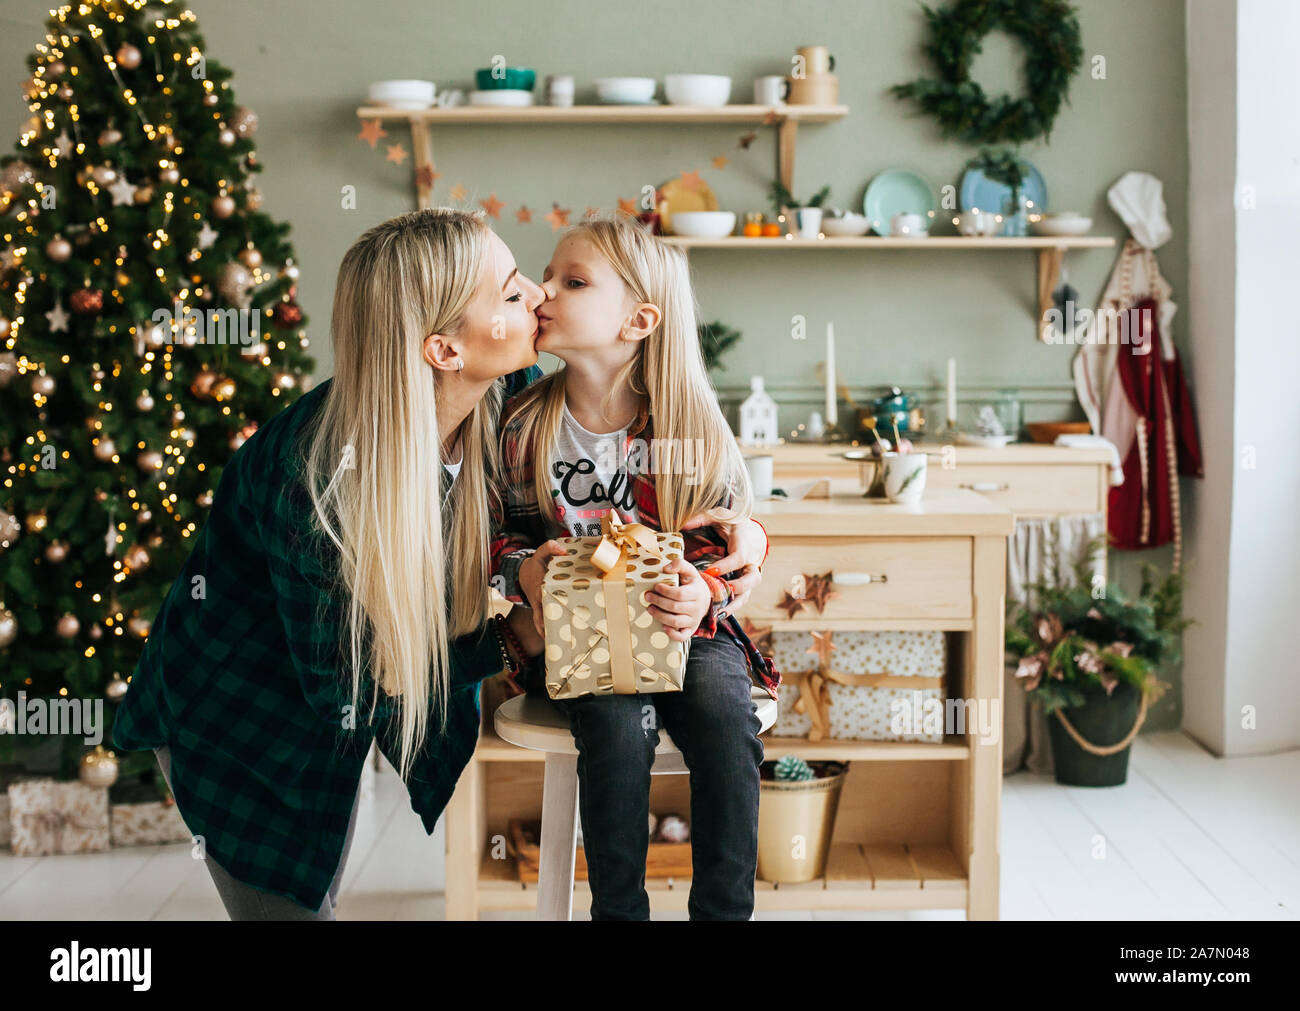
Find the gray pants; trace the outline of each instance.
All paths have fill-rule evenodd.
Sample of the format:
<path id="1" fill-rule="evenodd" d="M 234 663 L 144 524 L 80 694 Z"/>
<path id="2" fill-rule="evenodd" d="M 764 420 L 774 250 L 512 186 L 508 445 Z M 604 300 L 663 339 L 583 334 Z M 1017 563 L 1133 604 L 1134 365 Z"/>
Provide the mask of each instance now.
<path id="1" fill-rule="evenodd" d="M 339 891 L 349 850 L 353 837 L 360 800 L 360 784 L 359 780 L 341 857 L 334 877 L 319 910 L 313 911 L 287 897 L 265 891 L 235 879 L 219 864 L 205 853 L 205 864 L 231 920 L 334 920 Z M 170 789 L 170 749 L 165 745 L 154 750 L 162 772 Z"/>

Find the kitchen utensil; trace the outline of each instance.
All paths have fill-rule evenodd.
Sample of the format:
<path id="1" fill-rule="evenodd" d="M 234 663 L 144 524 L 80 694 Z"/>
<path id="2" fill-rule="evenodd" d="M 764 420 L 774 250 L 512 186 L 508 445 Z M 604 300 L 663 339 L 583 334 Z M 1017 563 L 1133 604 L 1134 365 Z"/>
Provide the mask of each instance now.
<path id="1" fill-rule="evenodd" d="M 1087 234 L 1092 225 L 1092 218 L 1080 215 L 1074 212 L 1058 212 L 1050 214 L 1043 214 L 1036 220 L 1031 222 L 1031 226 L 1036 234 L 1050 236 L 1078 236 Z"/>
<path id="2" fill-rule="evenodd" d="M 802 59 L 804 75 L 808 77 L 832 73 L 835 67 L 835 60 L 828 47 L 823 45 L 797 47 L 796 53 Z"/>
<path id="3" fill-rule="evenodd" d="M 406 79 L 373 82 L 368 89 L 368 98 L 371 103 L 399 109 L 419 109 L 431 107 L 435 103 L 436 85 L 431 81 Z"/>
<path id="4" fill-rule="evenodd" d="M 761 500 L 772 496 L 774 457 L 770 454 L 759 455 L 746 455 L 744 459 L 754 497 Z"/>
<path id="5" fill-rule="evenodd" d="M 804 207 L 800 208 L 784 208 L 788 234 L 805 239 L 814 239 L 818 238 L 823 217 L 823 210 L 818 207 Z"/>
<path id="6" fill-rule="evenodd" d="M 962 211 L 974 210 L 991 211 L 1004 214 L 1004 222 L 999 234 L 1005 235 L 1009 234 L 1007 218 L 1015 214 L 1016 208 L 1010 206 L 1011 188 L 1002 183 L 990 179 L 978 168 L 967 169 L 962 177 L 959 196 Z M 1020 190 L 1033 205 L 1028 209 L 1032 213 L 1042 213 L 1047 205 L 1048 195 L 1044 179 L 1038 169 L 1026 159 L 1019 159 L 1025 174 Z"/>
<path id="7" fill-rule="evenodd" d="M 905 237 L 922 238 L 928 236 L 928 217 L 917 213 L 897 213 L 892 216 L 890 227 L 890 237 Z"/>
<path id="8" fill-rule="evenodd" d="M 597 77 L 594 82 L 598 99 L 603 102 L 618 104 L 645 104 L 653 100 L 657 83 L 655 78 L 635 77 Z"/>
<path id="9" fill-rule="evenodd" d="M 726 211 L 677 211 L 672 217 L 672 226 L 674 234 L 688 237 L 715 238 L 730 235 L 735 228 L 736 216 L 734 212 Z"/>
<path id="10" fill-rule="evenodd" d="M 838 78 L 832 74 L 820 74 L 799 78 L 793 77 L 787 78 L 789 89 L 787 104 L 794 105 L 835 105 L 838 101 Z"/>
<path id="11" fill-rule="evenodd" d="M 574 100 L 575 84 L 573 75 L 548 75 L 546 79 L 546 92 L 548 104 L 552 106 L 572 106 Z"/>
<path id="12" fill-rule="evenodd" d="M 483 68 L 477 70 L 475 74 L 476 85 L 479 91 L 502 90 L 520 90 L 531 91 L 535 84 L 535 70 L 527 68 L 500 68 L 500 76 L 494 76 L 494 68 Z"/>
<path id="13" fill-rule="evenodd" d="M 532 91 L 509 89 L 497 89 L 484 91 L 470 91 L 469 96 L 469 104 L 475 106 L 516 107 L 530 106 L 534 104 L 534 95 Z"/>
<path id="14" fill-rule="evenodd" d="M 918 213 L 932 219 L 937 207 L 933 187 L 921 176 L 908 170 L 892 169 L 880 173 L 873 178 L 866 190 L 863 201 L 863 211 L 879 234 L 887 234 L 894 215 L 901 213 Z"/>
<path id="15" fill-rule="evenodd" d="M 868 218 L 862 215 L 851 212 L 846 212 L 836 216 L 824 215 L 821 224 L 821 230 L 826 236 L 843 237 L 863 236 L 870 230 L 871 224 Z"/>
<path id="16" fill-rule="evenodd" d="M 659 203 L 656 209 L 660 218 L 660 226 L 666 234 L 673 234 L 672 219 L 676 212 L 718 211 L 717 199 L 710 187 L 703 181 L 692 188 L 683 182 L 680 177 L 667 182 L 659 188 Z"/>
<path id="17" fill-rule="evenodd" d="M 669 104 L 713 107 L 726 105 L 729 101 L 732 83 L 731 77 L 722 75 L 690 74 L 672 74 L 665 77 L 665 94 Z"/>
<path id="18" fill-rule="evenodd" d="M 913 506 L 921 500 L 926 484 L 928 458 L 925 453 L 916 452 L 906 453 L 886 453 L 883 459 L 885 493 L 891 502 Z"/>
<path id="19" fill-rule="evenodd" d="M 781 75 L 767 75 L 754 78 L 754 104 L 773 106 L 783 104 L 788 97 L 790 89 L 790 82 Z"/>
<path id="20" fill-rule="evenodd" d="M 1088 434 L 1091 430 L 1090 423 L 1085 422 L 1040 422 L 1026 423 L 1025 428 L 1031 440 L 1037 443 L 1050 444 L 1054 443 L 1058 435 L 1066 434 Z"/>
<path id="21" fill-rule="evenodd" d="M 953 218 L 953 224 L 957 227 L 959 234 L 968 237 L 990 237 L 996 235 L 1002 226 L 1001 215 L 997 214 L 990 210 L 972 210 L 961 212 Z"/>

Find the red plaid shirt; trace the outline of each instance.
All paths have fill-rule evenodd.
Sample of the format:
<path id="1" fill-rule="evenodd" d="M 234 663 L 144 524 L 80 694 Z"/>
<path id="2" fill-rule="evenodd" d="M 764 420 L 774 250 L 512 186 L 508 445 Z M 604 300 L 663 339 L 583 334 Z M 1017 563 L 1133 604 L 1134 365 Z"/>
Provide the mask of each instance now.
<path id="1" fill-rule="evenodd" d="M 556 521 L 542 514 L 536 496 L 534 447 L 522 445 L 516 411 L 523 396 L 522 392 L 506 403 L 501 416 L 503 484 L 499 505 L 493 504 L 493 535 L 490 551 L 494 586 L 511 601 L 526 605 L 518 580 L 519 565 L 544 541 L 569 535 Z M 725 577 L 703 571 L 728 554 L 725 539 L 715 527 L 700 527 L 682 532 L 685 560 L 696 566 L 711 591 L 714 601 L 693 635 L 712 639 L 721 630 L 735 640 L 745 653 L 752 680 L 776 700 L 781 677 L 770 659 L 761 655 L 735 617 L 726 611 L 733 597 Z M 655 530 L 661 530 L 655 485 L 650 474 L 640 470 L 628 476 L 638 515 L 637 521 Z M 643 404 L 628 430 L 628 440 L 639 439 L 652 446 L 653 430 L 647 406 Z M 732 505 L 730 495 L 723 507 Z"/>

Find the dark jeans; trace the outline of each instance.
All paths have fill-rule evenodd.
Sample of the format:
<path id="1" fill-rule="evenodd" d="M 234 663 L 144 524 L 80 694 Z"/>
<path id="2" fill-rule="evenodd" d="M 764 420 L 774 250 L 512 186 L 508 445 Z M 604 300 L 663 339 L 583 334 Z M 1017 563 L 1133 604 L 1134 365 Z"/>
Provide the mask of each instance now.
<path id="1" fill-rule="evenodd" d="M 680 749 L 690 773 L 690 816 L 693 874 L 688 905 L 691 920 L 748 920 L 753 915 L 759 797 L 759 768 L 764 755 L 744 652 L 732 639 L 723 634 L 713 639 L 695 638 L 691 645 L 682 692 L 584 697 L 553 702 L 567 713 L 578 750 L 579 805 L 594 920 L 648 920 L 650 902 L 643 882 L 649 836 L 648 822 L 651 770 L 661 725 Z M 546 696 L 539 676 L 529 689 Z"/>

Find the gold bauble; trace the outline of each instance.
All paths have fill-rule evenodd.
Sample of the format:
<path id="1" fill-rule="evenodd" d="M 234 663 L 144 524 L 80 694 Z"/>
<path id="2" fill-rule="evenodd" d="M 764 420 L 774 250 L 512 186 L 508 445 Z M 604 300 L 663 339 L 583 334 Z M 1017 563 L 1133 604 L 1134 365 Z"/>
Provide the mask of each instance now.
<path id="1" fill-rule="evenodd" d="M 138 187 L 134 194 L 134 202 L 138 205 L 144 205 L 148 204 L 152 201 L 154 194 L 152 186 L 145 185 Z"/>
<path id="2" fill-rule="evenodd" d="M 44 530 L 48 524 L 48 517 L 44 510 L 37 510 L 26 515 L 26 528 L 29 533 L 38 533 Z"/>
<path id="3" fill-rule="evenodd" d="M 94 455 L 99 459 L 103 461 L 110 461 L 116 453 L 116 448 L 114 442 L 108 438 L 102 438 L 94 445 Z"/>
<path id="4" fill-rule="evenodd" d="M 101 131 L 98 141 L 101 146 L 110 146 L 118 143 L 122 140 L 122 136 L 121 132 L 112 128 Z"/>
<path id="5" fill-rule="evenodd" d="M 105 696 L 112 701 L 118 701 L 125 696 L 129 686 L 125 680 L 121 678 L 120 674 L 115 673 L 113 679 L 105 688 Z"/>
<path id="6" fill-rule="evenodd" d="M 50 543 L 46 548 L 44 553 L 47 560 L 53 563 L 61 563 L 66 559 L 68 552 L 68 546 L 66 542 L 55 540 Z"/>
<path id="7" fill-rule="evenodd" d="M 57 385 L 53 377 L 45 375 L 36 375 L 32 381 L 32 389 L 34 393 L 48 397 L 53 393 Z"/>
<path id="8" fill-rule="evenodd" d="M 92 640 L 97 641 L 101 639 L 104 633 L 102 627 L 97 623 L 92 625 L 89 631 L 89 635 Z"/>
<path id="9" fill-rule="evenodd" d="M 171 167 L 160 170 L 159 175 L 159 180 L 164 183 L 170 185 L 174 185 L 178 183 L 180 179 L 180 173 L 175 167 Z"/>
<path id="10" fill-rule="evenodd" d="M 141 451 L 137 456 L 137 466 L 142 472 L 151 473 L 160 470 L 163 464 L 163 456 L 160 452 L 153 450 Z"/>
<path id="11" fill-rule="evenodd" d="M 76 616 L 70 613 L 65 613 L 58 621 L 56 627 L 56 631 L 59 636 L 68 639 L 74 638 L 80 629 L 79 621 Z"/>
<path id="12" fill-rule="evenodd" d="M 60 235 L 56 235 L 45 244 L 45 253 L 52 261 L 62 263 L 68 260 L 72 252 L 72 245 Z"/>
<path id="13" fill-rule="evenodd" d="M 209 491 L 205 491 L 198 496 L 196 500 L 198 505 L 203 508 L 207 508 L 211 506 L 213 501 L 213 494 Z"/>
<path id="14" fill-rule="evenodd" d="M 133 571 L 138 571 L 147 568 L 150 562 L 149 550 L 143 545 L 138 543 L 129 548 L 123 558 L 124 566 Z"/>
<path id="15" fill-rule="evenodd" d="M 257 268 L 262 264 L 263 260 L 262 254 L 255 248 L 249 247 L 239 253 L 239 258 L 248 268 Z"/>
<path id="16" fill-rule="evenodd" d="M 212 391 L 215 398 L 219 400 L 227 400 L 232 399 L 235 395 L 237 387 L 235 381 L 229 378 L 223 378 L 214 384 Z"/>
<path id="17" fill-rule="evenodd" d="M 137 523 L 141 525 L 145 524 L 151 521 L 152 517 L 151 509 L 143 508 L 137 512 Z"/>
<path id="18" fill-rule="evenodd" d="M 18 629 L 17 620 L 13 612 L 0 605 L 0 649 L 8 646 L 16 640 Z"/>
<path id="19" fill-rule="evenodd" d="M 102 165 L 94 168 L 91 173 L 92 177 L 98 186 L 102 188 L 110 185 L 117 180 L 117 172 L 111 167 L 106 165 Z"/>
<path id="20" fill-rule="evenodd" d="M 135 69 L 140 65 L 142 57 L 141 51 L 136 47 L 128 43 L 123 43 L 118 49 L 115 55 L 115 59 L 118 65 L 127 69 Z"/>
<path id="21" fill-rule="evenodd" d="M 0 508 L 0 547 L 7 546 L 15 541 L 21 535 L 21 526 L 16 517 Z"/>
<path id="22" fill-rule="evenodd" d="M 128 620 L 127 625 L 129 631 L 133 634 L 142 639 L 147 638 L 150 632 L 151 624 L 149 620 L 142 617 L 133 617 Z"/>
<path id="23" fill-rule="evenodd" d="M 155 405 L 155 401 L 150 392 L 146 390 L 141 392 L 137 397 L 135 403 L 138 410 L 145 412 L 152 410 Z"/>
<path id="24" fill-rule="evenodd" d="M 212 199 L 211 204 L 211 209 L 214 216 L 220 219 L 228 219 L 235 213 L 236 207 L 234 199 L 226 194 L 220 194 Z"/>
<path id="25" fill-rule="evenodd" d="M 79 764 L 79 777 L 82 783 L 90 786 L 104 788 L 112 786 L 118 778 L 119 768 L 116 756 L 99 745 L 94 750 L 83 755 Z"/>

